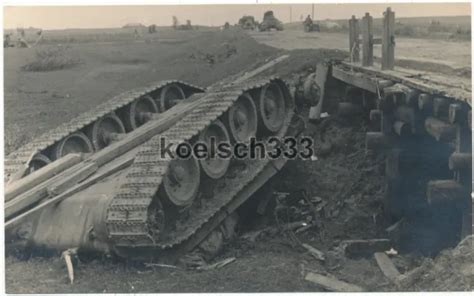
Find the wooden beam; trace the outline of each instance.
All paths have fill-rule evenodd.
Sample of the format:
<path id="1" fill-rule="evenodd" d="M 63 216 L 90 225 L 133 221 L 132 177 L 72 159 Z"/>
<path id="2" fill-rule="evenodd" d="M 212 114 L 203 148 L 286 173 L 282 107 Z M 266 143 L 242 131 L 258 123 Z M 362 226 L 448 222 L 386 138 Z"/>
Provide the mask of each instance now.
<path id="1" fill-rule="evenodd" d="M 456 126 L 453 125 L 433 117 L 428 117 L 425 121 L 425 127 L 426 131 L 438 141 L 448 142 L 456 138 Z"/>
<path id="2" fill-rule="evenodd" d="M 351 19 L 349 21 L 349 51 L 351 54 L 351 62 L 358 62 L 360 61 L 360 57 L 359 38 L 360 30 L 358 21 L 355 17 L 354 14 Z"/>
<path id="3" fill-rule="evenodd" d="M 78 192 L 84 190 L 92 185 L 105 178 L 129 166 L 133 163 L 134 158 L 132 157 L 122 161 L 115 165 L 103 171 L 102 171 L 81 183 L 77 185 L 73 186 L 68 190 L 40 204 L 36 207 L 25 212 L 5 222 L 5 230 L 10 230 L 19 225 L 25 221 L 33 215 L 38 213 L 46 208 L 54 205 Z"/>
<path id="4" fill-rule="evenodd" d="M 372 150 L 375 151 L 382 150 L 388 147 L 388 138 L 384 133 L 380 132 L 367 132 L 366 135 L 365 141 L 366 151 Z"/>
<path id="5" fill-rule="evenodd" d="M 342 81 L 350 85 L 369 91 L 373 93 L 377 93 L 377 82 L 373 79 L 368 76 L 358 72 L 354 72 L 348 71 L 336 66 L 334 66 L 332 70 L 332 76 L 337 79 Z"/>
<path id="6" fill-rule="evenodd" d="M 384 79 L 390 80 L 395 82 L 402 83 L 409 87 L 413 88 L 425 93 L 435 96 L 442 96 L 457 100 L 463 101 L 470 105 L 472 95 L 470 91 L 462 89 L 459 85 L 450 83 L 443 83 L 438 80 L 437 81 L 433 81 L 426 79 L 419 79 L 416 74 L 419 74 L 419 71 L 407 71 L 401 68 L 396 68 L 393 70 L 386 70 L 382 71 L 373 67 L 365 67 L 358 65 L 352 64 L 348 62 L 342 61 L 341 64 L 356 71 L 360 72 Z"/>
<path id="7" fill-rule="evenodd" d="M 433 103 L 432 96 L 428 94 L 424 93 L 423 93 L 418 96 L 418 106 L 419 110 L 425 112 L 429 112 L 433 107 Z"/>
<path id="8" fill-rule="evenodd" d="M 395 23 L 395 14 L 389 6 L 384 13 L 383 23 L 382 44 L 382 70 L 394 70 L 395 56 L 394 52 L 395 44 L 395 37 L 394 33 Z"/>
<path id="9" fill-rule="evenodd" d="M 472 165 L 472 154 L 470 153 L 455 152 L 450 156 L 449 161 L 449 166 L 450 170 L 460 170 L 471 169 Z"/>
<path id="10" fill-rule="evenodd" d="M 454 103 L 449 105 L 448 118 L 449 122 L 453 124 L 458 123 L 463 123 L 467 117 L 467 111 L 466 113 L 464 109 L 463 111 L 462 105 L 459 103 Z"/>
<path id="11" fill-rule="evenodd" d="M 7 185 L 5 191 L 5 201 L 9 201 L 20 194 L 25 192 L 65 170 L 78 163 L 83 159 L 82 155 L 73 153 L 65 156 L 57 160 L 46 166 L 45 166 L 21 179 Z"/>
<path id="12" fill-rule="evenodd" d="M 448 117 L 449 109 L 449 100 L 445 98 L 441 97 L 435 97 L 433 100 L 433 113 L 435 117 Z"/>
<path id="13" fill-rule="evenodd" d="M 375 252 L 374 257 L 379 267 L 382 272 L 391 282 L 396 283 L 399 281 L 401 275 L 400 273 L 388 256 L 384 253 L 380 252 Z"/>
<path id="14" fill-rule="evenodd" d="M 410 124 L 402 121 L 397 120 L 397 121 L 394 122 L 393 127 L 396 134 L 401 137 L 405 137 L 411 134 L 412 134 L 412 128 Z"/>
<path id="15" fill-rule="evenodd" d="M 362 287 L 347 283 L 334 278 L 315 273 L 310 272 L 305 276 L 305 280 L 312 282 L 326 290 L 331 291 L 344 293 L 351 292 L 363 292 L 364 290 Z"/>
<path id="16" fill-rule="evenodd" d="M 432 204 L 441 205 L 461 202 L 466 197 L 466 193 L 462 185 L 457 182 L 453 180 L 435 180 L 433 181 L 429 181 L 427 185 L 427 194 L 428 202 L 431 206 Z"/>
<path id="17" fill-rule="evenodd" d="M 362 34 L 362 66 L 372 66 L 373 64 L 373 19 L 370 15 L 369 13 L 366 13 L 362 20 L 362 24 L 361 28 Z"/>
<path id="18" fill-rule="evenodd" d="M 20 195 L 16 198 L 10 201 L 5 204 L 5 217 L 9 218 L 13 215 L 19 213 L 47 196 L 52 192 L 59 194 L 69 188 L 85 179 L 92 174 L 97 171 L 98 167 L 95 163 L 83 163 L 81 168 L 73 167 L 61 174 L 26 192 Z"/>
<path id="19" fill-rule="evenodd" d="M 403 106 L 399 106 L 395 111 L 394 117 L 398 120 L 403 122 L 409 125 L 412 133 L 416 133 L 416 115 L 415 108 L 404 105 Z"/>

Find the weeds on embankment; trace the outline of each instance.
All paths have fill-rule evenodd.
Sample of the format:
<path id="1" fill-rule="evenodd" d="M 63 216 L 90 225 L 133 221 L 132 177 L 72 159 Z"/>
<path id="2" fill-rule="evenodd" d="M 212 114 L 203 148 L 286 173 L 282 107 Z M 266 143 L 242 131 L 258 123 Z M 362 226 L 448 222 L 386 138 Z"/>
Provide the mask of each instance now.
<path id="1" fill-rule="evenodd" d="M 37 49 L 35 53 L 35 59 L 22 67 L 22 70 L 32 72 L 43 72 L 61 70 L 71 68 L 81 63 L 81 61 L 79 58 L 71 56 L 71 54 L 68 47 L 60 46 L 51 47 L 44 49 Z"/>

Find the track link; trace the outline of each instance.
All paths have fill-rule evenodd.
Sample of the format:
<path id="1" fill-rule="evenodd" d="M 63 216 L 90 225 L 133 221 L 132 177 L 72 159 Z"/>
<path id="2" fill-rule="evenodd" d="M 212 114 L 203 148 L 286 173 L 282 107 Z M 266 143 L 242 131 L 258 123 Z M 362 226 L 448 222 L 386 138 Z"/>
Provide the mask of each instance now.
<path id="1" fill-rule="evenodd" d="M 200 87 L 177 80 L 164 80 L 152 84 L 148 86 L 137 88 L 118 95 L 87 112 L 81 114 L 69 122 L 49 131 L 8 155 L 5 160 L 5 175 L 6 177 L 16 172 L 20 167 L 26 163 L 30 155 L 36 152 L 41 152 L 51 148 L 57 142 L 71 134 L 77 132 L 93 123 L 97 120 L 106 115 L 116 111 L 121 108 L 132 103 L 132 102 L 141 97 L 158 91 L 171 84 L 178 84 L 181 88 L 185 89 L 188 94 L 205 91 Z"/>
<path id="2" fill-rule="evenodd" d="M 276 136 L 284 136 L 287 130 L 293 115 L 293 103 L 287 87 L 283 81 L 277 78 L 272 77 L 252 82 L 230 85 L 213 89 L 202 98 L 199 106 L 174 126 L 162 134 L 153 138 L 141 147 L 137 153 L 133 164 L 124 175 L 122 184 L 116 192 L 107 211 L 107 225 L 109 236 L 116 247 L 151 247 L 163 249 L 170 248 L 184 241 L 191 236 L 215 214 L 236 196 L 240 190 L 254 179 L 270 160 L 248 161 L 243 161 L 239 167 L 232 167 L 225 177 L 215 182 L 213 195 L 206 199 L 202 197 L 200 206 L 193 204 L 187 215 L 179 216 L 174 230 L 169 232 L 153 229 L 153 222 L 149 218 L 149 210 L 154 198 L 158 198 L 157 193 L 168 168 L 171 159 L 162 159 L 159 142 L 162 137 L 167 139 L 168 143 L 178 144 L 192 139 L 197 136 L 212 122 L 222 116 L 244 92 L 254 92 L 270 83 L 277 83 L 282 90 L 285 97 L 291 102 L 284 121 L 284 126 Z"/>

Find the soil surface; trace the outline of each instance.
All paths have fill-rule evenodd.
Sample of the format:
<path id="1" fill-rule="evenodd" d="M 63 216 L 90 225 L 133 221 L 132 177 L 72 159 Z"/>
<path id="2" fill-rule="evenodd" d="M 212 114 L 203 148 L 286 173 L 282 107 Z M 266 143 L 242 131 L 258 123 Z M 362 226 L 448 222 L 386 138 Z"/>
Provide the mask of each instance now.
<path id="1" fill-rule="evenodd" d="M 235 239 L 227 243 L 222 253 L 207 263 L 233 257 L 235 261 L 219 269 L 204 270 L 188 269 L 180 265 L 172 268 L 100 257 L 79 257 L 80 261 L 75 269 L 75 283 L 70 285 L 65 265 L 59 254 L 47 257 L 35 256 L 21 259 L 11 254 L 7 255 L 5 265 L 6 289 L 8 293 L 167 292 L 265 292 L 324 291 L 322 288 L 304 279 L 307 272 L 318 272 L 357 285 L 368 291 L 395 291 L 401 289 L 383 276 L 373 257 L 350 259 L 341 254 L 339 246 L 342 240 L 380 238 L 386 225 L 382 218 L 383 172 L 383 160 L 364 152 L 364 135 L 368 128 L 365 119 L 342 120 L 333 115 L 317 124 L 308 123 L 304 134 L 314 139 L 317 158 L 311 161 L 293 160 L 240 210 L 242 224 Z M 70 44 L 69 52 L 83 62 L 77 66 L 69 69 L 50 72 L 25 72 L 20 68 L 35 56 L 34 49 L 8 48 L 5 52 L 5 119 L 7 152 L 53 127 L 121 92 L 159 79 L 181 79 L 204 87 L 286 51 L 255 42 L 246 32 L 230 30 L 210 32 L 175 32 L 169 37 L 180 42 L 138 42 L 78 43 Z M 346 57 L 343 51 L 324 49 L 290 50 L 290 58 L 263 74 L 276 74 L 287 80 L 294 80 L 297 74 L 306 74 L 319 60 Z M 397 255 L 392 259 L 402 273 L 422 265 L 424 258 L 414 255 Z M 270 196 L 271 200 L 264 214 L 254 214 L 257 199 Z M 318 260 L 299 244 L 308 244 L 324 253 L 325 261 Z M 456 286 L 459 282 L 434 286 L 441 290 L 466 290 L 468 286 Z M 309 224 L 289 230 L 284 226 L 295 222 Z M 405 290 L 429 289 L 425 286 L 408 285 Z M 303 191 L 315 208 L 314 212 L 304 197 Z"/>

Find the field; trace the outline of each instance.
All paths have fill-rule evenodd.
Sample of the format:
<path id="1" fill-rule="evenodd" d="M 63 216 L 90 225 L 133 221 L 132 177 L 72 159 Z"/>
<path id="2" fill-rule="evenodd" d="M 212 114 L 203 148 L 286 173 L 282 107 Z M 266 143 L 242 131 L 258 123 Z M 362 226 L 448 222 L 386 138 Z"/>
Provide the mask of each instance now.
<path id="1" fill-rule="evenodd" d="M 281 230 L 261 236 L 255 242 L 244 237 L 249 232 L 304 218 L 308 215 L 298 203 L 287 206 L 296 209 L 296 215 L 284 215 L 276 224 L 272 212 L 257 218 L 250 218 L 239 231 L 239 237 L 227 245 L 224 251 L 215 261 L 234 256 L 237 260 L 221 269 L 205 271 L 179 268 L 169 269 L 102 257 L 84 258 L 76 269 L 76 282 L 70 286 L 64 264 L 58 254 L 21 259 L 9 253 L 6 258 L 6 288 L 8 293 L 163 292 L 245 292 L 324 291 L 303 278 L 308 270 L 336 275 L 339 279 L 362 286 L 369 291 L 469 289 L 465 282 L 459 280 L 447 285 L 425 281 L 399 288 L 384 278 L 373 258 L 351 259 L 344 258 L 334 249 L 342 239 L 378 238 L 383 230 L 380 226 L 382 184 L 380 159 L 364 155 L 363 139 L 367 126 L 361 121 L 342 123 L 336 121 L 330 128 L 310 125 L 306 133 L 317 141 L 316 149 L 321 158 L 315 162 L 293 161 L 272 182 L 258 194 L 276 194 L 286 189 L 298 202 L 301 189 L 307 190 L 311 196 L 317 196 L 325 204 L 320 226 L 297 234 L 297 239 L 324 251 L 327 257 L 325 262 L 321 262 L 295 244 L 293 233 Z M 325 33 L 309 35 L 295 31 L 249 34 L 235 29 L 224 31 L 208 28 L 197 31 L 176 31 L 160 27 L 156 35 L 135 37 L 130 32 L 116 31 L 95 31 L 91 34 L 66 32 L 58 33 L 35 48 L 6 48 L 5 53 L 5 136 L 7 153 L 33 138 L 108 99 L 126 90 L 163 79 L 179 79 L 204 87 L 283 53 L 290 53 L 290 59 L 262 75 L 276 74 L 290 81 L 296 74 L 304 73 L 316 63 L 329 58 L 346 58 L 346 35 Z M 434 51 L 428 58 L 436 60 L 442 52 L 450 54 L 444 60 L 457 70 L 468 59 L 470 43 L 453 43 L 437 40 L 417 43 Z M 399 270 L 406 271 L 421 264 L 423 258 L 416 255 L 401 255 L 396 263 Z M 396 49 L 406 53 L 410 59 L 419 60 L 422 50 L 413 51 L 408 42 L 401 38 Z M 51 63 L 44 63 L 44 55 L 65 67 L 51 71 Z M 27 67 L 40 59 L 40 71 Z M 440 50 L 445 43 L 459 51 Z M 365 183 L 359 180 L 362 171 Z"/>
<path id="2" fill-rule="evenodd" d="M 397 37 L 395 50 L 396 64 L 398 66 L 413 68 L 424 71 L 430 71 L 443 73 L 449 75 L 460 75 L 470 78 L 471 48 L 471 43 L 466 41 L 450 41 L 434 39 L 422 39 L 401 37 Z M 279 32 L 259 33 L 255 32 L 250 34 L 258 41 L 273 47 L 289 50 L 298 49 L 319 48 L 323 48 L 348 51 L 348 38 L 346 33 L 334 32 L 316 32 L 306 33 L 302 30 L 287 30 Z M 376 45 L 374 48 L 374 56 L 376 59 L 381 57 L 381 46 Z"/>

